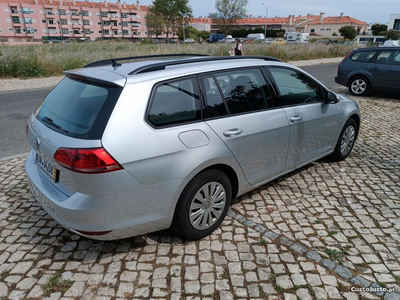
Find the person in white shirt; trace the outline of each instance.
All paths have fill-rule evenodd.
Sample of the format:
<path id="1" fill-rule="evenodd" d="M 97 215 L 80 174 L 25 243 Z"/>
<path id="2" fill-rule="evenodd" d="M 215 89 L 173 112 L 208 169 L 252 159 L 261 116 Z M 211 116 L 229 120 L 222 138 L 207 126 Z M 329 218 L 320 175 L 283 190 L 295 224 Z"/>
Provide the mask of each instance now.
<path id="1" fill-rule="evenodd" d="M 242 44 L 240 39 L 238 39 L 237 38 L 236 43 L 234 50 L 235 56 L 238 55 L 244 55 Z"/>

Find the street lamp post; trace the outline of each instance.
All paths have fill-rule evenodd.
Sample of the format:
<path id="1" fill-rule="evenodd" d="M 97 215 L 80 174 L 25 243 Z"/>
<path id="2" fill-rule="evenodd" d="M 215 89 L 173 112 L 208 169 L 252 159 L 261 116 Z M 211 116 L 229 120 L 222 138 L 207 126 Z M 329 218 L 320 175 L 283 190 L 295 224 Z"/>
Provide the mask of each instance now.
<path id="1" fill-rule="evenodd" d="M 268 8 L 264 3 L 260 3 L 265 7 L 266 11 L 266 21 L 264 27 L 264 35 L 266 39 L 267 35 L 267 20 L 268 16 L 269 8 L 273 6 L 274 5 L 270 5 Z"/>

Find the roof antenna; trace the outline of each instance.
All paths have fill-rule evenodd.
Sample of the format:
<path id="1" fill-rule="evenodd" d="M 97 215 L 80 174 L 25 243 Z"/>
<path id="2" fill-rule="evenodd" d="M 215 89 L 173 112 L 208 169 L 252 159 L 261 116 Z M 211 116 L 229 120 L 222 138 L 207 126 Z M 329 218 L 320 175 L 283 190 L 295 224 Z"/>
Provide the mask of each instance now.
<path id="1" fill-rule="evenodd" d="M 113 68 L 114 67 L 120 66 L 123 64 L 118 63 L 116 60 L 112 59 L 111 58 Z"/>

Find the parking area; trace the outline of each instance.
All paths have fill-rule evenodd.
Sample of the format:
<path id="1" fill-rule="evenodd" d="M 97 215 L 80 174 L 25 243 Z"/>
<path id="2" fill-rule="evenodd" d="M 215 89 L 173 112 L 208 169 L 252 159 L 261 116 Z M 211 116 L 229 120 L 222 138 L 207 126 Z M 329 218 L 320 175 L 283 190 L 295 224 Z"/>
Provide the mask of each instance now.
<path id="1" fill-rule="evenodd" d="M 0 298 L 9 299 L 121 299 L 320 299 L 400 299 L 400 100 L 374 97 L 353 97 L 359 103 L 363 117 L 361 130 L 354 150 L 348 159 L 337 164 L 322 160 L 308 165 L 236 199 L 221 227 L 210 236 L 199 241 L 184 241 L 169 230 L 114 242 L 98 242 L 80 237 L 62 228 L 42 209 L 29 192 L 23 166 L 25 157 L 20 157 L 0 162 Z"/>

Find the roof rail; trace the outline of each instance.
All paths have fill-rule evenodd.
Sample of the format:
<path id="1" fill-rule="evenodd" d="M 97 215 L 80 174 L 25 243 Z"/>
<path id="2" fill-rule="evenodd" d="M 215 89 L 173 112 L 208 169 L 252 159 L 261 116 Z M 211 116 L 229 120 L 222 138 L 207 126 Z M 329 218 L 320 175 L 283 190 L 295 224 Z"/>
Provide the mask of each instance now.
<path id="1" fill-rule="evenodd" d="M 200 57 L 207 56 L 209 55 L 199 54 L 163 54 L 161 55 L 157 55 L 137 56 L 129 57 L 117 58 L 102 60 L 90 63 L 84 66 L 84 68 L 88 67 L 105 66 L 110 65 L 114 67 L 116 66 L 120 66 L 122 65 L 116 61 L 133 60 L 143 59 L 156 58 L 179 57 Z"/>
<path id="2" fill-rule="evenodd" d="M 128 75 L 132 75 L 137 74 L 166 69 L 164 67 L 184 64 L 193 63 L 205 62 L 216 61 L 234 60 L 247 59 L 258 59 L 268 61 L 275 61 L 280 62 L 282 61 L 274 57 L 264 56 L 208 56 L 208 57 L 183 60 L 176 60 L 158 63 L 151 64 L 139 67 L 130 72 Z"/>

